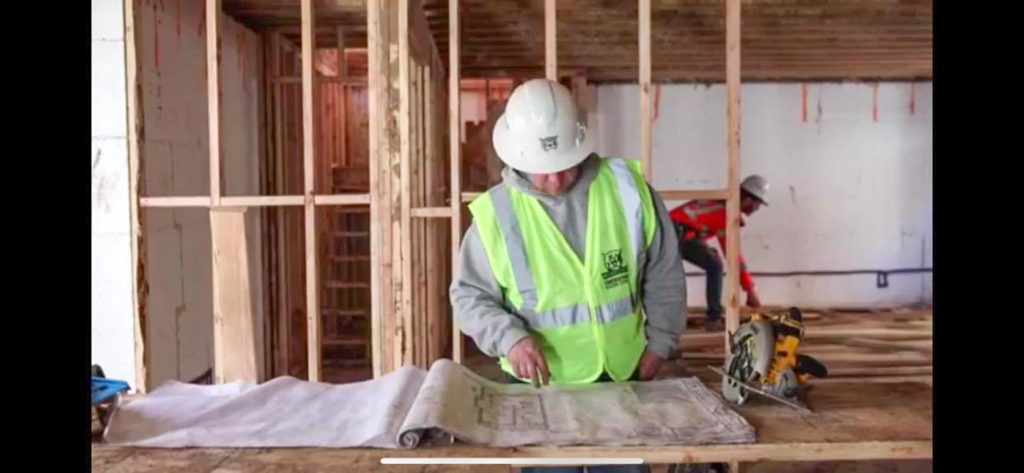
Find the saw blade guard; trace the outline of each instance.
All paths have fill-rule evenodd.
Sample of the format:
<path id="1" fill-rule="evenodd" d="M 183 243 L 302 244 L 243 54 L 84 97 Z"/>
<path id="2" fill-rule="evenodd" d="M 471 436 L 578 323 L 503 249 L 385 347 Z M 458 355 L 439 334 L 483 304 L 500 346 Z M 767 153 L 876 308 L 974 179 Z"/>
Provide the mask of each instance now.
<path id="1" fill-rule="evenodd" d="M 728 376 L 723 375 L 722 384 L 722 393 L 724 398 L 730 402 L 737 404 L 743 404 L 749 396 L 749 391 Z M 725 362 L 726 372 L 734 371 L 740 371 L 734 368 L 738 361 L 735 355 L 731 355 L 726 358 Z"/>
<path id="2" fill-rule="evenodd" d="M 774 334 L 771 323 L 766 320 L 755 320 L 741 326 L 730 338 L 732 354 L 726 358 L 724 371 L 728 376 L 723 376 L 722 385 L 723 396 L 729 401 L 738 404 L 743 404 L 749 396 L 749 391 L 730 377 L 748 383 L 762 380 L 771 365 L 774 346 Z"/>
<path id="3" fill-rule="evenodd" d="M 774 330 L 770 321 L 762 319 L 745 324 L 739 328 L 733 336 L 734 353 L 745 358 L 752 370 L 744 377 L 729 373 L 746 382 L 758 381 L 767 374 L 774 357 L 775 337 Z"/>

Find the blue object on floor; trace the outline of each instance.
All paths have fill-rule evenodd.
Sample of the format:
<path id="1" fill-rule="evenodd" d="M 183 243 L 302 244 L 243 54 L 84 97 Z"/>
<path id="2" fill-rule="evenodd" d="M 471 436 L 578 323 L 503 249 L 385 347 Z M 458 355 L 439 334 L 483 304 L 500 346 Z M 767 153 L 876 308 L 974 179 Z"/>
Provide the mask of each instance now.
<path id="1" fill-rule="evenodd" d="M 126 391 L 130 389 L 128 383 L 120 380 L 114 380 L 93 376 L 91 384 L 92 398 L 92 404 L 96 405 L 118 393 Z"/>

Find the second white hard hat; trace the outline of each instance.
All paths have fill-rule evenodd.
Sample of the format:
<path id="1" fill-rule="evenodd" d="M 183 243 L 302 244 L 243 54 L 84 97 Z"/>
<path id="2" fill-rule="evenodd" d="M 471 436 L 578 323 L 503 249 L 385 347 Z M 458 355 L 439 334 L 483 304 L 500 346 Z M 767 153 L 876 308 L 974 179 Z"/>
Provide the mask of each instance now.
<path id="1" fill-rule="evenodd" d="M 768 182 L 764 177 L 754 174 L 745 178 L 741 183 L 741 189 L 754 197 L 762 203 L 762 204 L 767 205 L 766 198 L 769 188 Z"/>
<path id="2" fill-rule="evenodd" d="M 492 133 L 493 146 L 499 158 L 507 165 L 522 172 L 543 174 L 559 172 L 579 164 L 593 151 L 593 141 L 587 134 L 585 119 L 568 89 L 556 82 L 545 79 L 533 79 L 518 86 L 509 97 L 504 112 L 496 123 Z"/>

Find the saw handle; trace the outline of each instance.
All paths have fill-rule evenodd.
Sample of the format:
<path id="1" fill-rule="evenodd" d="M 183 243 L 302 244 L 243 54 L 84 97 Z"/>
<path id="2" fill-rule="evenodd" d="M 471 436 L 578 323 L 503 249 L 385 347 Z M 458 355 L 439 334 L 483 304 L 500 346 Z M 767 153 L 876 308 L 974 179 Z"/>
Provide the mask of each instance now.
<path id="1" fill-rule="evenodd" d="M 796 374 L 809 374 L 815 377 L 822 378 L 827 377 L 827 369 L 821 362 L 810 356 L 803 354 L 796 354 L 796 365 L 794 370 Z"/>

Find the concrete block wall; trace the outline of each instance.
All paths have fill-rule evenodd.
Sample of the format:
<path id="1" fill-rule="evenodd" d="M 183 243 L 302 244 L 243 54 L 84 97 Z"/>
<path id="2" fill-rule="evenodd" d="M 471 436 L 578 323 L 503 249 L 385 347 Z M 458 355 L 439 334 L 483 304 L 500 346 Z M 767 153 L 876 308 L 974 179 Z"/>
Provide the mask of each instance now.
<path id="1" fill-rule="evenodd" d="M 204 4 L 192 2 L 175 3 L 144 0 L 140 12 L 140 34 L 139 55 L 142 67 L 143 149 L 145 194 L 151 196 L 182 196 L 209 195 L 209 154 L 206 64 L 206 29 Z M 146 314 L 148 334 L 146 347 L 149 384 L 155 387 L 167 379 L 192 380 L 213 367 L 212 273 L 210 219 L 207 209 L 153 209 L 144 211 L 149 297 Z M 260 143 L 261 37 L 225 14 L 221 17 L 222 192 L 226 195 L 258 195 Z M 260 269 L 258 208 L 248 220 L 252 267 Z M 261 287 L 258 279 L 252 281 L 253 287 Z M 254 309 L 260 315 L 263 309 L 258 304 Z"/>
<path id="2" fill-rule="evenodd" d="M 133 294 L 129 209 L 124 8 L 121 0 L 92 0 L 93 61 L 92 124 L 93 201 L 92 362 L 101 364 L 109 376 L 140 384 L 135 378 Z M 209 163 L 206 80 L 206 31 L 204 3 L 144 0 L 138 3 L 137 43 L 141 82 L 143 191 L 147 196 L 192 196 L 209 194 Z M 212 367 L 212 299 L 209 213 L 206 209 L 143 209 L 146 273 L 149 292 L 146 314 L 148 386 L 153 387 L 168 379 L 192 380 Z M 261 139 L 260 83 L 262 48 L 259 35 L 223 14 L 221 40 L 223 175 L 222 189 L 225 195 L 259 195 L 258 159 L 262 152 Z M 257 209 L 248 223 L 253 268 L 260 268 L 259 213 Z M 256 271 L 253 287 L 260 287 L 262 274 Z M 258 296 L 255 312 L 263 313 Z"/>

